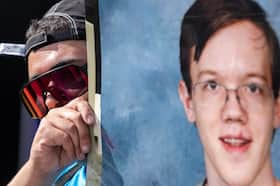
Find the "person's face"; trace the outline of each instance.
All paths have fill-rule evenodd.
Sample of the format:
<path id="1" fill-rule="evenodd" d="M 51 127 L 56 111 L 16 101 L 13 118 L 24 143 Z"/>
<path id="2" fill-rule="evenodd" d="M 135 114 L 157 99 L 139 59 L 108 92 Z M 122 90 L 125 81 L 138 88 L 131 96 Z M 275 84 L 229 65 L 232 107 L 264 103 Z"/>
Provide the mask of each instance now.
<path id="1" fill-rule="evenodd" d="M 271 73 L 271 59 L 268 45 L 266 40 L 260 29 L 248 21 L 241 21 L 228 26 L 220 30 L 210 38 L 205 47 L 198 62 L 191 61 L 191 78 L 193 85 L 199 82 L 212 82 L 219 83 L 230 89 L 227 96 L 222 100 L 216 99 L 216 95 L 205 97 L 203 103 L 199 94 L 196 89 L 192 89 L 192 96 L 187 90 L 184 82 L 180 80 L 179 87 L 179 94 L 189 120 L 196 123 L 204 150 L 205 160 L 208 180 L 211 179 L 218 185 L 225 183 L 232 185 L 248 185 L 262 180 L 271 173 L 270 147 L 272 138 L 273 129 L 276 128 L 279 121 L 279 103 L 273 97 L 272 93 L 267 95 L 260 101 L 258 92 L 256 93 L 247 92 L 252 98 L 259 101 L 254 102 L 246 101 L 242 95 L 236 95 L 237 91 L 232 91 L 241 85 L 255 83 L 265 86 L 271 91 L 272 82 Z M 205 90 L 212 90 L 213 87 L 208 85 Z"/>
<path id="2" fill-rule="evenodd" d="M 29 54 L 28 59 L 28 75 L 30 80 L 34 77 L 50 70 L 57 65 L 62 64 L 70 64 L 68 63 L 74 64 L 80 66 L 84 65 L 86 62 L 86 41 L 76 41 L 64 41 L 51 44 L 38 49 L 39 50 L 34 50 Z M 48 91 L 47 93 L 45 103 L 49 110 L 50 109 L 56 107 L 59 103 Z M 68 93 L 74 94 L 81 90 L 73 89 L 69 88 Z M 52 81 L 50 81 L 49 86 L 54 86 L 56 85 L 51 85 Z M 66 79 L 67 74 L 64 74 Z M 63 86 L 66 87 L 68 86 Z"/>

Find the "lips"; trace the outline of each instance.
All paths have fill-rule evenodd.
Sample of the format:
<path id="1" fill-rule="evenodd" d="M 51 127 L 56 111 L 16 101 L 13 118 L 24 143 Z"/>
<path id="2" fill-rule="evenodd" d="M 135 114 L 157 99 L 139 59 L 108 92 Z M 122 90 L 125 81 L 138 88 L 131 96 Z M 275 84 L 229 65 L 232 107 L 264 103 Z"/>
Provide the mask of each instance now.
<path id="1" fill-rule="evenodd" d="M 244 136 L 224 136 L 219 138 L 222 143 L 222 144 L 225 149 L 226 150 L 230 152 L 244 152 L 248 150 L 250 145 L 252 141 L 251 139 L 243 137 Z"/>

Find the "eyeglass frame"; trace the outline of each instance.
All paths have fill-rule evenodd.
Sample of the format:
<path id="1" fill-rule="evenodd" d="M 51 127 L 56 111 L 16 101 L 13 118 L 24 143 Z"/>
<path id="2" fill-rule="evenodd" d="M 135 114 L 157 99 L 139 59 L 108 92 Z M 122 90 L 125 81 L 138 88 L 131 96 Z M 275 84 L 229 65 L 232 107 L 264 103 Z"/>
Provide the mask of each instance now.
<path id="1" fill-rule="evenodd" d="M 217 82 L 213 80 L 207 80 L 205 81 L 197 82 L 192 85 L 192 91 L 195 92 L 197 86 L 203 84 L 207 85 L 208 84 L 214 84 L 219 85 L 217 86 L 224 88 L 222 89 L 225 93 L 225 100 L 224 104 L 228 101 L 229 97 L 229 93 L 230 91 L 235 93 L 236 98 L 239 104 L 241 104 L 241 100 L 244 100 L 246 101 L 246 99 L 240 99 L 243 97 L 241 96 L 240 95 L 240 91 L 242 87 L 246 87 L 251 88 L 247 86 L 254 85 L 256 85 L 256 88 L 262 89 L 260 88 L 263 87 L 267 89 L 268 90 L 267 95 L 271 95 L 267 97 L 272 97 L 270 98 L 274 99 L 273 89 L 267 85 L 265 84 L 264 83 L 262 87 L 260 84 L 261 83 L 251 82 L 246 84 L 242 84 L 238 86 L 235 88 L 227 88 L 224 84 Z"/>

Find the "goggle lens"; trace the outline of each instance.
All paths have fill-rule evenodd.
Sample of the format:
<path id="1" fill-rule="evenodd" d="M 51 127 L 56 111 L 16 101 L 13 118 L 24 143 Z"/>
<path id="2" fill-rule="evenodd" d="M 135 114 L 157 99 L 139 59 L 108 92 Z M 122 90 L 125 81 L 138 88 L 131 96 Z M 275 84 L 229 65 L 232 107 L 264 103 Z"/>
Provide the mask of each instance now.
<path id="1" fill-rule="evenodd" d="M 84 93 L 87 89 L 88 82 L 87 77 L 86 69 L 86 65 L 81 67 L 73 65 L 68 65 L 66 66 L 62 66 L 47 72 L 38 77 L 27 84 L 24 87 L 21 91 L 20 94 L 25 106 L 33 118 L 42 118 L 48 111 L 45 101 L 47 93 L 51 94 L 51 96 L 57 100 L 60 106 L 64 105 L 73 99 L 79 96 Z"/>

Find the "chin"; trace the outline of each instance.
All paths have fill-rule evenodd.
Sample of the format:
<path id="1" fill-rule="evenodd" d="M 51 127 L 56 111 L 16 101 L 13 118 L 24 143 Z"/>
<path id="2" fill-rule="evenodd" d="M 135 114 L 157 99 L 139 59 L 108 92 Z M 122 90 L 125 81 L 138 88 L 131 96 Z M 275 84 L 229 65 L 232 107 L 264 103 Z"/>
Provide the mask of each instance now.
<path id="1" fill-rule="evenodd" d="M 235 168 L 227 171 L 223 171 L 221 175 L 223 180 L 228 184 L 226 185 L 235 186 L 246 186 L 251 185 L 255 177 L 253 174 L 247 174 L 251 171 L 250 170 L 244 169 L 239 169 Z"/>
<path id="2" fill-rule="evenodd" d="M 239 180 L 235 178 L 235 179 L 227 181 L 226 180 L 227 185 L 232 186 L 246 186 L 251 185 L 251 182 L 249 182 L 246 180 Z"/>

